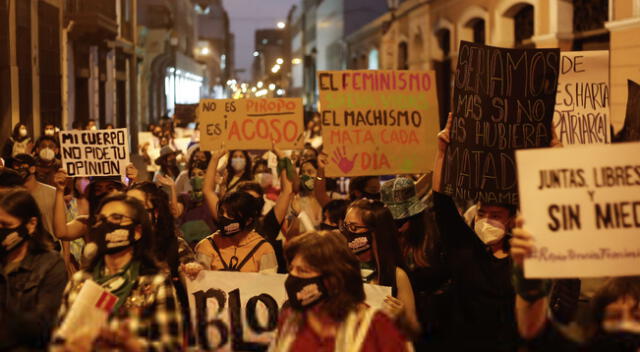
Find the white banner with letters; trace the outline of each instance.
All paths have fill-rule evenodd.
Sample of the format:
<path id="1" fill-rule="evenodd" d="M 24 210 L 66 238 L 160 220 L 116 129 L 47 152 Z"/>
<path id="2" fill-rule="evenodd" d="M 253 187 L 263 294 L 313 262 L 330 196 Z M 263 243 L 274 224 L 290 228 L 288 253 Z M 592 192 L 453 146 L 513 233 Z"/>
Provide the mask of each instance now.
<path id="1" fill-rule="evenodd" d="M 193 327 L 200 347 L 206 351 L 233 351 L 263 349 L 273 339 L 277 326 L 279 310 L 287 299 L 284 283 L 287 275 L 212 271 L 202 271 L 195 280 L 186 279 Z M 366 303 L 375 307 L 381 307 L 386 296 L 391 294 L 391 288 L 365 284 Z"/>
<path id="2" fill-rule="evenodd" d="M 535 250 L 531 258 L 526 259 L 524 264 L 525 276 L 529 278 L 567 278 L 640 275 L 640 157 L 640 143 L 623 143 L 612 145 L 584 146 L 580 148 L 551 148 L 516 151 L 521 212 L 525 219 L 525 227 L 534 237 Z"/>

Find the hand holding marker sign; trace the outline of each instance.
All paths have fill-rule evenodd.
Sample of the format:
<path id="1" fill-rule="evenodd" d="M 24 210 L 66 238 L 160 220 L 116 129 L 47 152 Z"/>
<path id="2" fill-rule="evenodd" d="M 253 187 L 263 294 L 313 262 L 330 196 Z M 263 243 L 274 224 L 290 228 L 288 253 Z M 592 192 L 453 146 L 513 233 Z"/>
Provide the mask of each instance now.
<path id="1" fill-rule="evenodd" d="M 270 149 L 273 140 L 279 148 L 286 149 L 302 148 L 303 143 L 302 138 L 304 130 L 302 100 L 298 98 L 260 98 L 258 99 L 207 99 L 200 102 L 200 115 L 199 113 L 201 146 L 205 150 L 219 150 L 224 142 L 225 147 L 231 150 Z"/>
<path id="2" fill-rule="evenodd" d="M 427 172 L 431 166 L 428 160 L 432 159 L 436 148 L 434 137 L 438 131 L 438 111 L 435 76 L 433 72 L 409 71 L 325 71 L 319 73 L 320 105 L 325 153 L 329 155 L 330 161 L 326 171 L 328 177 L 420 173 Z"/>
<path id="3" fill-rule="evenodd" d="M 525 260 L 525 275 L 529 278 L 560 278 L 639 275 L 640 271 L 640 198 L 640 164 L 637 157 L 640 153 L 640 143 L 620 143 L 622 144 L 569 148 L 539 149 L 516 152 L 522 213 L 527 222 L 525 226 L 535 237 L 535 249 L 531 258 Z"/>
<path id="4" fill-rule="evenodd" d="M 559 49 L 507 49 L 487 46 L 461 41 L 455 79 L 453 117 L 451 132 L 451 141 L 447 149 L 442 182 L 442 188 L 445 193 L 460 199 L 479 200 L 492 203 L 503 203 L 518 204 L 518 198 L 515 169 L 514 150 L 549 146 L 552 136 L 552 122 L 559 71 Z"/>
<path id="5" fill-rule="evenodd" d="M 96 176 L 119 176 L 124 175 L 126 167 L 129 163 L 129 150 L 128 131 L 125 127 L 124 129 L 117 129 L 90 131 L 60 131 L 60 140 L 62 159 L 62 165 L 68 176 L 73 177 Z"/>

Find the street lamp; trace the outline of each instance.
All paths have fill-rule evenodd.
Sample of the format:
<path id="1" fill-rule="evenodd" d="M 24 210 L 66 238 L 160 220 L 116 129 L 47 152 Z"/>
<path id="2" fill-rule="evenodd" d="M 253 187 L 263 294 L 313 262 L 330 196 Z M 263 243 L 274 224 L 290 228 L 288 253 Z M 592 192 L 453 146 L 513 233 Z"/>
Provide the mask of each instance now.
<path id="1" fill-rule="evenodd" d="M 285 61 L 281 58 L 278 58 L 276 61 L 276 62 L 278 65 L 282 65 L 284 62 Z"/>
<path id="2" fill-rule="evenodd" d="M 281 66 L 277 64 L 273 66 L 271 70 L 271 72 L 275 74 L 276 73 L 280 70 Z"/>
<path id="3" fill-rule="evenodd" d="M 277 28 L 282 29 L 284 29 L 286 27 L 286 23 L 282 21 L 279 21 L 277 24 Z"/>
<path id="4" fill-rule="evenodd" d="M 260 54 L 260 52 L 256 50 L 253 52 L 253 56 L 256 57 L 258 57 Z"/>

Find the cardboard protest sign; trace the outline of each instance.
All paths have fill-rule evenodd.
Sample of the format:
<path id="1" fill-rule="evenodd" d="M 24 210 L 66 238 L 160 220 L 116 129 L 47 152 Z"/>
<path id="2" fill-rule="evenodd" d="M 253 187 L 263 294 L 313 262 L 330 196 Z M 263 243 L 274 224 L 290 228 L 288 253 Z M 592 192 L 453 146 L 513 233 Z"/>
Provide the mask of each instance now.
<path id="1" fill-rule="evenodd" d="M 561 53 L 560 72 L 554 119 L 554 126 L 557 136 L 564 145 L 603 144 L 611 142 L 610 127 L 609 82 L 609 51 L 574 51 Z"/>
<path id="2" fill-rule="evenodd" d="M 60 328 L 56 334 L 56 338 L 69 339 L 73 337 L 80 332 L 86 334 L 93 340 L 97 337 L 101 329 L 106 326 L 109 315 L 112 311 L 118 301 L 118 297 L 108 291 L 93 281 L 88 279 L 83 285 L 77 296 L 70 307 Z"/>
<path id="3" fill-rule="evenodd" d="M 174 119 L 182 124 L 193 122 L 196 120 L 196 112 L 199 104 L 175 104 L 175 112 Z"/>
<path id="4" fill-rule="evenodd" d="M 274 337 L 280 310 L 287 299 L 284 283 L 287 275 L 212 271 L 202 271 L 195 280 L 186 280 L 192 319 L 199 347 L 206 351 L 231 351 L 264 350 Z M 391 294 L 391 287 L 365 285 L 366 300 L 369 305 L 380 308 L 385 297 Z"/>
<path id="5" fill-rule="evenodd" d="M 628 80 L 628 89 L 627 106 L 625 120 L 623 128 L 621 132 L 620 141 L 640 141 L 640 85 L 633 81 Z"/>
<path id="6" fill-rule="evenodd" d="M 320 95 L 320 106 L 323 131 L 324 152 L 328 154 L 329 164 L 325 173 L 330 177 L 422 173 L 431 169 L 436 146 L 436 137 L 438 130 L 438 106 L 434 71 L 367 71 L 321 71 L 318 76 Z"/>
<path id="7" fill-rule="evenodd" d="M 259 99 L 218 99 L 207 99 L 200 102 L 199 120 L 200 124 L 200 145 L 205 150 L 218 150 L 224 142 L 225 147 L 232 150 L 270 149 L 272 140 L 282 149 L 294 149 L 303 147 L 303 135 L 304 131 L 302 98 L 261 98 Z"/>
<path id="8" fill-rule="evenodd" d="M 640 143 L 621 143 L 612 145 L 586 146 L 579 148 L 552 148 L 517 151 L 518 177 L 521 200 L 521 210 L 526 222 L 525 226 L 534 236 L 535 249 L 532 258 L 525 260 L 525 276 L 531 278 L 563 278 L 636 275 L 640 274 L 640 173 Z"/>
<path id="9" fill-rule="evenodd" d="M 443 172 L 442 188 L 445 193 L 458 198 L 493 203 L 518 204 L 518 198 L 514 154 L 513 150 L 548 146 L 552 136 L 552 122 L 559 71 L 559 49 L 508 49 L 487 46 L 461 41 L 454 88 L 453 119 Z"/>
<path id="10" fill-rule="evenodd" d="M 73 177 L 88 176 L 120 176 L 125 174 L 126 167 L 129 163 L 129 138 L 127 128 L 117 129 L 90 131 L 60 131 L 60 139 L 62 162 L 63 167 L 69 176 Z"/>

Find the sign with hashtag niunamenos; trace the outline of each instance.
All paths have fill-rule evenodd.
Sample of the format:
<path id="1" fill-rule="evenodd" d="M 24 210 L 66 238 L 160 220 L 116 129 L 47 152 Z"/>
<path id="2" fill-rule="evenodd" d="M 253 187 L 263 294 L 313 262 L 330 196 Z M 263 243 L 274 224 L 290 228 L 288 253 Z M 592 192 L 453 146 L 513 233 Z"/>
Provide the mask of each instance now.
<path id="1" fill-rule="evenodd" d="M 323 71 L 318 74 L 320 94 L 320 111 L 323 130 L 324 149 L 329 161 L 326 172 L 327 177 L 425 173 L 431 169 L 436 148 L 436 137 L 438 130 L 438 106 L 435 75 L 433 71 L 393 71 L 359 70 L 357 71 Z"/>

